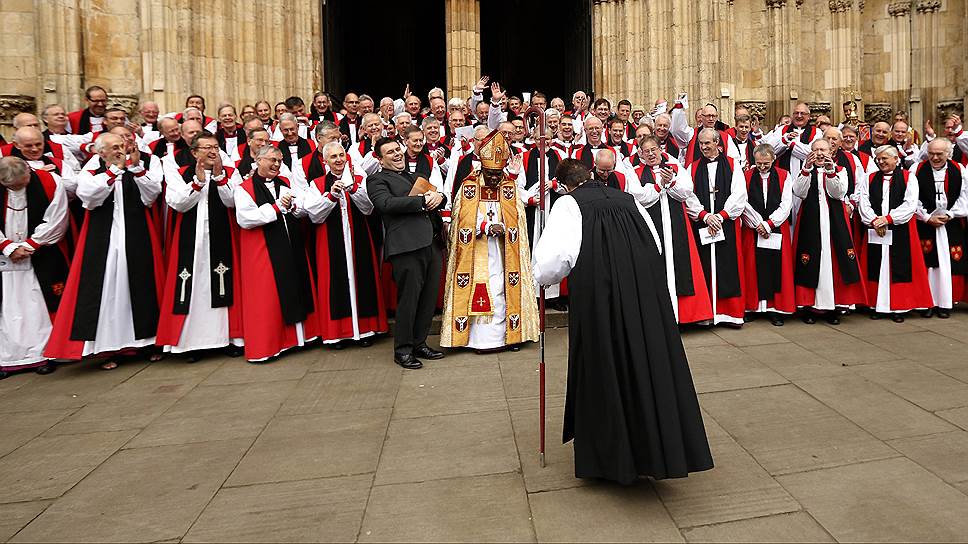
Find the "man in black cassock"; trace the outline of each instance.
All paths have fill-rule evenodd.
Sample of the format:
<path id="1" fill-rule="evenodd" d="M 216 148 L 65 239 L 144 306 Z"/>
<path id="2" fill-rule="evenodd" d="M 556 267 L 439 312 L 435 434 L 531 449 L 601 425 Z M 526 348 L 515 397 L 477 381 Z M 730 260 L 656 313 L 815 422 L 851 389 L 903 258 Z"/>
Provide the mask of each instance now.
<path id="1" fill-rule="evenodd" d="M 657 479 L 681 477 L 713 466 L 695 391 L 667 287 L 664 263 L 660 255 L 657 232 L 645 219 L 646 212 L 632 195 L 591 180 L 588 169 L 577 160 L 567 159 L 558 164 L 555 178 L 570 191 L 555 202 L 546 227 L 534 250 L 533 272 L 541 285 L 553 285 L 568 276 L 570 294 L 568 379 L 563 441 L 574 440 L 576 478 L 601 478 L 628 484 L 645 475 Z"/>

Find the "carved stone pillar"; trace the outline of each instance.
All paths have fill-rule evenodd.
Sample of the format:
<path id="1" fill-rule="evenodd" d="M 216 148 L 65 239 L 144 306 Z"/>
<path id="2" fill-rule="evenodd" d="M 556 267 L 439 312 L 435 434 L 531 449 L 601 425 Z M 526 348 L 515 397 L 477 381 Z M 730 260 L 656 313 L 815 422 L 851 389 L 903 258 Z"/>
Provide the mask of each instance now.
<path id="1" fill-rule="evenodd" d="M 942 17 L 938 12 L 941 7 L 941 0 L 918 0 L 915 4 L 912 29 L 912 81 L 916 84 L 911 88 L 910 105 L 910 121 L 915 128 L 923 126 L 924 121 L 931 116 L 939 93 L 945 85 L 944 76 L 944 40 L 943 35 L 945 30 L 942 26 Z M 942 119 L 932 119 L 936 126 L 941 126 Z"/>
<path id="2" fill-rule="evenodd" d="M 856 93 L 862 86 L 862 73 L 860 67 L 860 60 L 862 53 L 860 12 L 863 6 L 862 0 L 829 0 L 828 5 L 831 15 L 831 68 L 825 75 L 825 88 L 842 103 L 843 99 Z M 833 122 L 843 121 L 843 119 L 837 119 Z"/>
<path id="3" fill-rule="evenodd" d="M 480 8 L 478 0 L 446 0 L 445 7 L 446 51 L 448 96 L 469 96 L 472 88 L 481 75 L 480 46 Z"/>
<path id="4" fill-rule="evenodd" d="M 798 23 L 799 16 L 797 6 L 786 0 L 766 0 L 768 27 L 771 29 L 767 54 L 769 59 L 768 96 L 767 114 L 769 127 L 780 115 L 792 111 L 792 105 L 799 97 L 800 72 L 797 68 L 800 62 L 799 48 Z"/>
<path id="5" fill-rule="evenodd" d="M 141 30 L 139 0 L 80 0 L 81 30 L 83 34 L 84 52 L 83 58 L 84 78 L 84 87 L 96 84 L 105 87 L 109 94 L 139 97 L 143 91 L 140 34 Z"/>
<path id="6" fill-rule="evenodd" d="M 908 111 L 907 102 L 910 97 L 911 81 L 911 10 L 912 4 L 911 0 L 897 0 L 890 3 L 887 7 L 888 13 L 891 17 L 891 29 L 889 37 L 889 66 L 882 67 L 885 73 L 884 88 L 887 92 L 893 106 Z"/>
<path id="7" fill-rule="evenodd" d="M 34 30 L 35 24 L 34 4 L 30 2 L 0 2 L 0 20 L 3 20 L 4 47 L 0 49 L 0 59 L 3 69 L 0 74 L 0 128 L 5 136 L 10 137 L 12 119 L 16 114 L 26 111 L 34 113 L 36 109 L 36 97 L 38 93 L 37 76 L 37 47 Z"/>

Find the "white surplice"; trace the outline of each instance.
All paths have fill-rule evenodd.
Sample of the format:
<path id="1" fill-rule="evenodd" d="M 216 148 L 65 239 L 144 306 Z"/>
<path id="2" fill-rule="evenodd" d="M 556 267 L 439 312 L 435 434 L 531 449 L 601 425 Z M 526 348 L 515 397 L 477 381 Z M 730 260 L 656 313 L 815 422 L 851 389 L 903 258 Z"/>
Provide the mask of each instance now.
<path id="1" fill-rule="evenodd" d="M 155 344 L 155 337 L 136 339 L 135 334 L 128 278 L 127 256 L 125 247 L 124 192 L 122 180 L 123 172 L 113 165 L 109 168 L 118 176 L 113 184 L 108 185 L 109 173 L 94 174 L 86 169 L 78 174 L 77 196 L 87 210 L 99 208 L 113 193 L 113 217 L 109 240 L 95 341 L 85 341 L 82 355 L 116 351 L 126 348 L 135 348 Z M 151 206 L 161 192 L 160 168 L 144 169 L 140 164 L 128 168 L 134 178 L 142 203 L 146 206 Z M 157 157 L 152 157 L 152 161 L 157 161 Z"/>
<path id="2" fill-rule="evenodd" d="M 220 348 L 230 345 L 243 346 L 242 338 L 231 338 L 229 332 L 229 307 L 212 308 L 212 289 L 211 272 L 213 268 L 210 256 L 210 238 L 208 202 L 214 190 L 227 208 L 234 208 L 234 190 L 241 180 L 237 171 L 233 170 L 230 178 L 222 185 L 227 172 L 223 170 L 222 176 L 216 178 L 207 170 L 202 172 L 201 190 L 197 191 L 180 176 L 166 178 L 167 187 L 165 197 L 166 203 L 176 212 L 185 213 L 196 207 L 194 252 L 189 312 L 185 318 L 178 344 L 173 346 L 164 346 L 165 352 L 180 353 L 191 351 Z M 237 293 L 244 286 L 236 286 Z M 178 242 L 172 241 L 176 248 Z M 227 267 L 233 263 L 225 263 Z"/>
<path id="3" fill-rule="evenodd" d="M 930 164 L 926 164 L 924 168 L 931 168 L 934 182 L 937 206 L 934 210 L 927 210 L 919 199 L 915 215 L 918 221 L 926 222 L 932 215 L 947 215 L 951 221 L 968 216 L 968 168 L 960 167 L 962 178 L 961 192 L 953 203 L 948 203 L 944 185 L 948 164 L 946 163 L 940 170 L 934 169 Z M 935 247 L 938 255 L 939 267 L 927 267 L 929 284 L 935 306 L 944 309 L 951 309 L 953 305 L 950 249 L 946 226 L 935 227 Z M 909 179 L 915 178 L 919 164 L 915 164 L 910 170 Z"/>
<path id="4" fill-rule="evenodd" d="M 0 272 L 3 296 L 0 306 L 0 360 L 0 370 L 10 369 L 42 362 L 46 360 L 43 353 L 52 329 L 52 324 L 41 288 L 32 265 L 26 270 Z M 12 242 L 4 248 L 3 255 L 9 257 L 18 247 L 32 247 L 26 241 L 29 234 L 32 241 L 42 246 L 55 244 L 62 238 L 68 228 L 67 199 L 64 188 L 56 174 L 53 174 L 57 187 L 41 222 L 32 233 L 28 232 L 28 218 L 26 188 L 18 191 L 8 190 L 4 220 L 0 224 L 0 243 L 8 240 Z"/>

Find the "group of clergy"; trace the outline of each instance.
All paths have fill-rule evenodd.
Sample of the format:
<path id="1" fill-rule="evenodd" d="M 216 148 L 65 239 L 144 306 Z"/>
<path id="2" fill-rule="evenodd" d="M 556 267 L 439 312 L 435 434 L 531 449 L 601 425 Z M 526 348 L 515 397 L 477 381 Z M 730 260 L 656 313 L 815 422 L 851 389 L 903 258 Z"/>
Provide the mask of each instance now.
<path id="1" fill-rule="evenodd" d="M 957 116 L 946 120 L 944 133 L 917 146 L 905 121 L 874 124 L 868 141 L 859 142 L 857 127 L 813 120 L 803 103 L 768 132 L 740 108 L 729 128 L 709 103 L 689 123 L 687 96 L 634 115 L 630 101 L 612 104 L 577 91 L 568 110 L 563 100 L 536 93 L 526 103 L 495 84 L 482 77 L 468 101 L 431 90 L 426 104 L 409 90 L 398 100 L 347 93 L 337 113 L 328 94 L 316 93 L 309 107 L 298 97 L 241 108 L 223 103 L 211 119 L 201 96 L 189 96 L 182 111 L 162 115 L 154 102 L 141 105 L 137 124 L 96 85 L 85 90 L 86 108 L 68 114 L 59 104 L 45 107 L 41 117 L 22 113 L 15 118 L 13 142 L 0 147 L 0 280 L 0 378 L 16 370 L 54 371 L 52 362 L 95 358 L 108 370 L 127 358 L 182 353 L 194 361 L 215 349 L 262 363 L 315 340 L 334 348 L 371 344 L 374 336 L 387 331 L 387 311 L 397 311 L 396 346 L 395 361 L 408 368 L 418 368 L 405 351 L 438 357 L 426 344 L 428 303 L 443 311 L 442 346 L 489 350 L 515 346 L 536 338 L 535 284 L 531 274 L 531 248 L 541 236 L 539 218 L 565 190 L 553 177 L 558 163 L 570 157 L 583 163 L 601 183 L 631 194 L 645 210 L 659 241 L 677 322 L 739 326 L 752 315 L 765 313 L 776 326 L 795 311 L 809 324 L 821 317 L 835 324 L 846 309 L 865 307 L 899 321 L 914 308 L 946 317 L 955 303 L 966 300 L 965 218 L 968 213 L 968 139 Z M 444 256 L 435 275 L 422 270 L 415 295 L 408 269 L 388 240 L 401 237 L 390 215 L 420 213 L 440 222 L 432 234 Z M 387 172 L 400 176 L 404 184 L 371 201 L 372 181 L 388 188 Z M 555 307 L 566 308 L 567 279 L 546 290 Z M 545 125 L 522 114 L 529 104 L 544 109 Z M 539 141 L 547 143 L 542 165 Z"/>

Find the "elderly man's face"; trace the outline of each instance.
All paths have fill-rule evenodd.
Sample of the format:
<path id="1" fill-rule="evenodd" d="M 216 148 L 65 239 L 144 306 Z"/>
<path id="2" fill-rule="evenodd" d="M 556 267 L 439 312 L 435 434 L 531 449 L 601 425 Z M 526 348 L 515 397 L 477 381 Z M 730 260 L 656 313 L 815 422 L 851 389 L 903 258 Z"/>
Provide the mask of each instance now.
<path id="1" fill-rule="evenodd" d="M 140 110 L 140 114 L 143 120 L 147 123 L 152 123 L 156 122 L 160 113 L 158 106 L 154 103 L 147 103 L 142 106 Z"/>
<path id="2" fill-rule="evenodd" d="M 609 107 L 606 103 L 600 103 L 595 109 L 595 116 L 604 122 L 607 120 L 611 113 Z"/>
<path id="3" fill-rule="evenodd" d="M 93 90 L 86 99 L 88 104 L 88 108 L 92 115 L 98 117 L 102 117 L 106 111 L 107 101 L 107 94 L 101 90 Z"/>
<path id="4" fill-rule="evenodd" d="M 57 106 L 48 107 L 44 117 L 44 121 L 48 128 L 60 130 L 67 125 L 67 114 L 63 107 Z"/>
<path id="5" fill-rule="evenodd" d="M 434 98 L 430 103 L 432 115 L 439 120 L 443 120 L 446 115 L 446 103 L 442 99 L 438 98 Z"/>
<path id="6" fill-rule="evenodd" d="M 181 137 L 181 127 L 174 119 L 164 119 L 159 123 L 159 128 L 166 141 L 171 142 L 177 142 Z"/>
<path id="7" fill-rule="evenodd" d="M 363 99 L 359 101 L 359 112 L 362 116 L 368 113 L 372 113 L 374 110 L 374 103 L 372 99 Z"/>
<path id="8" fill-rule="evenodd" d="M 103 146 L 99 154 L 103 162 L 110 164 L 118 165 L 124 163 L 127 155 L 125 141 L 120 137 L 112 134 L 101 136 L 101 138 L 106 138 L 103 142 Z"/>
<path id="9" fill-rule="evenodd" d="M 609 130 L 609 137 L 612 144 L 616 145 L 622 142 L 625 135 L 625 127 L 623 123 L 611 123 Z"/>
<path id="10" fill-rule="evenodd" d="M 851 151 L 854 149 L 857 142 L 857 134 L 850 130 L 845 130 L 842 134 L 840 145 L 840 148 L 845 151 Z"/>
<path id="11" fill-rule="evenodd" d="M 425 143 L 424 133 L 418 131 L 414 131 L 407 136 L 406 143 L 408 153 L 412 156 L 415 156 L 423 150 Z"/>
<path id="12" fill-rule="evenodd" d="M 885 122 L 876 122 L 872 128 L 871 139 L 874 144 L 881 145 L 887 143 L 892 128 Z"/>
<path id="13" fill-rule="evenodd" d="M 537 107 L 543 111 L 547 109 L 547 101 L 545 97 L 541 96 L 532 97 L 531 104 Z"/>
<path id="14" fill-rule="evenodd" d="M 944 130 L 945 136 L 954 141 L 956 133 L 956 129 L 958 129 L 959 125 L 955 119 L 947 119 L 944 124 Z"/>
<path id="15" fill-rule="evenodd" d="M 276 149 L 272 151 L 268 152 L 262 157 L 256 160 L 258 174 L 262 177 L 270 179 L 278 176 L 282 162 L 282 153 Z"/>
<path id="16" fill-rule="evenodd" d="M 330 106 L 330 101 L 327 95 L 324 94 L 314 97 L 313 101 L 313 105 L 316 110 L 320 112 L 324 112 L 329 110 Z"/>
<path id="17" fill-rule="evenodd" d="M 136 141 L 133 133 L 127 127 L 117 127 L 112 129 L 111 133 L 121 137 L 125 144 L 126 153 L 132 153 L 136 147 Z"/>
<path id="18" fill-rule="evenodd" d="M 701 153 L 707 158 L 711 160 L 716 158 L 720 155 L 719 142 L 712 134 L 701 134 L 698 138 Z"/>
<path id="19" fill-rule="evenodd" d="M 603 131 L 603 126 L 598 118 L 592 117 L 584 125 L 586 137 L 589 143 L 596 145 L 600 144 Z"/>
<path id="20" fill-rule="evenodd" d="M 557 134 L 559 130 L 560 122 L 560 118 L 556 116 L 551 116 L 546 118 L 546 122 L 549 129 L 552 133 Z"/>
<path id="21" fill-rule="evenodd" d="M 573 106 L 575 111 L 582 111 L 585 109 L 587 102 L 587 95 L 581 91 L 577 91 L 573 96 Z"/>
<path id="22" fill-rule="evenodd" d="M 23 176 L 18 177 L 8 180 L 4 180 L 0 179 L 0 186 L 13 191 L 19 191 L 25 188 L 29 183 L 31 178 L 29 169 Z"/>
<path id="23" fill-rule="evenodd" d="M 830 143 L 831 147 L 831 152 L 835 153 L 840 150 L 843 143 L 843 138 L 841 133 L 837 131 L 833 130 L 829 130 L 824 133 L 824 138 Z"/>
<path id="24" fill-rule="evenodd" d="M 551 107 L 555 109 L 561 113 L 565 113 L 565 104 L 563 99 L 557 97 L 552 99 L 551 103 Z"/>
<path id="25" fill-rule="evenodd" d="M 183 123 L 191 121 L 199 123 L 200 125 L 204 125 L 204 117 L 200 111 L 197 110 L 193 110 L 183 115 Z"/>
<path id="26" fill-rule="evenodd" d="M 227 107 L 221 110 L 219 114 L 219 122 L 222 128 L 227 131 L 234 131 L 237 124 L 236 114 L 233 108 Z"/>
<path id="27" fill-rule="evenodd" d="M 258 150 L 270 144 L 269 135 L 266 131 L 257 131 L 252 134 L 248 141 L 248 146 L 250 153 L 254 156 Z"/>
<path id="28" fill-rule="evenodd" d="M 105 114 L 103 125 L 104 130 L 108 131 L 116 127 L 124 126 L 127 120 L 126 115 L 123 111 L 112 111 Z"/>
<path id="29" fill-rule="evenodd" d="M 936 139 L 928 144 L 927 150 L 928 160 L 933 168 L 938 169 L 945 167 L 948 159 L 947 153 L 950 143 L 940 139 Z"/>
<path id="30" fill-rule="evenodd" d="M 639 144 L 639 155 L 645 164 L 651 167 L 660 164 L 661 160 L 661 149 L 654 141 L 647 141 Z"/>
<path id="31" fill-rule="evenodd" d="M 452 131 L 458 128 L 465 126 L 465 117 L 463 112 L 455 110 L 450 113 L 448 120 L 449 125 Z"/>
<path id="32" fill-rule="evenodd" d="M 345 152 L 341 147 L 337 148 L 337 146 L 331 146 L 330 151 L 324 154 L 324 158 L 331 171 L 337 176 L 342 174 L 347 161 Z"/>
<path id="33" fill-rule="evenodd" d="M 343 105 L 348 113 L 354 114 L 358 114 L 360 102 L 358 96 L 354 93 L 348 93 L 344 98 Z"/>
<path id="34" fill-rule="evenodd" d="M 298 126 L 296 122 L 289 119 L 279 122 L 279 128 L 282 136 L 285 141 L 290 144 L 294 144 L 299 140 Z"/>
<path id="35" fill-rule="evenodd" d="M 666 116 L 660 116 L 655 122 L 655 136 L 661 140 L 665 140 L 669 133 L 671 126 L 671 120 Z"/>
<path id="36" fill-rule="evenodd" d="M 42 134 L 35 129 L 26 130 L 20 129 L 21 131 L 14 144 L 17 149 L 21 152 L 25 159 L 34 161 L 41 160 L 44 150 L 44 140 Z"/>
<path id="37" fill-rule="evenodd" d="M 631 117 L 634 123 L 638 124 L 645 115 L 644 111 L 640 110 L 635 110 L 635 111 L 631 113 Z"/>
<path id="38" fill-rule="evenodd" d="M 411 125 L 411 118 L 409 115 L 401 114 L 394 120 L 395 129 L 398 134 L 402 134 L 405 129 Z"/>
<path id="39" fill-rule="evenodd" d="M 714 128 L 716 122 L 719 118 L 718 110 L 712 106 L 705 106 L 698 113 L 699 120 L 704 128 Z"/>
<path id="40" fill-rule="evenodd" d="M 340 140 L 341 134 L 338 129 L 328 129 L 321 132 L 316 139 L 318 149 L 322 150 L 322 147 L 329 143 L 334 142 Z"/>
<path id="41" fill-rule="evenodd" d="M 39 119 L 35 115 L 27 113 L 22 113 L 15 116 L 14 120 L 18 128 L 33 128 L 41 131 L 41 125 Z"/>
<path id="42" fill-rule="evenodd" d="M 481 102 L 477 104 L 475 114 L 478 119 L 482 121 L 486 120 L 488 115 L 489 109 L 489 105 L 485 102 Z"/>
<path id="43" fill-rule="evenodd" d="M 595 165 L 595 169 L 594 167 L 596 177 L 603 181 L 604 181 L 615 171 L 615 156 L 610 153 L 602 153 L 596 156 Z"/>
<path id="44" fill-rule="evenodd" d="M 364 134 L 371 139 L 379 136 L 382 132 L 383 125 L 381 120 L 379 118 L 371 119 L 363 125 L 362 129 Z"/>
<path id="45" fill-rule="evenodd" d="M 804 127 L 809 121 L 810 115 L 809 108 L 803 104 L 798 104 L 794 109 L 792 116 L 792 124 L 797 127 L 800 128 Z"/>
<path id="46" fill-rule="evenodd" d="M 832 150 L 828 142 L 818 140 L 812 144 L 811 149 L 815 155 L 817 163 L 824 163 L 831 159 L 832 155 Z"/>
<path id="47" fill-rule="evenodd" d="M 211 168 L 216 161 L 220 160 L 220 150 L 217 139 L 212 138 L 204 138 L 199 140 L 196 148 L 192 150 L 192 154 L 196 161 L 205 168 Z"/>
<path id="48" fill-rule="evenodd" d="M 898 162 L 898 157 L 887 153 L 881 153 L 875 157 L 875 161 L 881 172 L 886 173 L 892 172 L 896 169 Z"/>
<path id="49" fill-rule="evenodd" d="M 520 119 L 516 119 L 511 123 L 514 127 L 513 138 L 515 142 L 521 142 L 525 140 L 526 134 L 526 129 L 524 121 Z"/>
<path id="50" fill-rule="evenodd" d="M 264 103 L 259 103 L 256 107 L 256 113 L 260 120 L 264 123 L 270 122 L 272 112 L 271 108 L 268 103 Z"/>
<path id="51" fill-rule="evenodd" d="M 421 105 L 421 102 L 418 96 L 410 95 L 405 102 L 405 108 L 411 115 L 415 115 L 419 113 Z"/>

